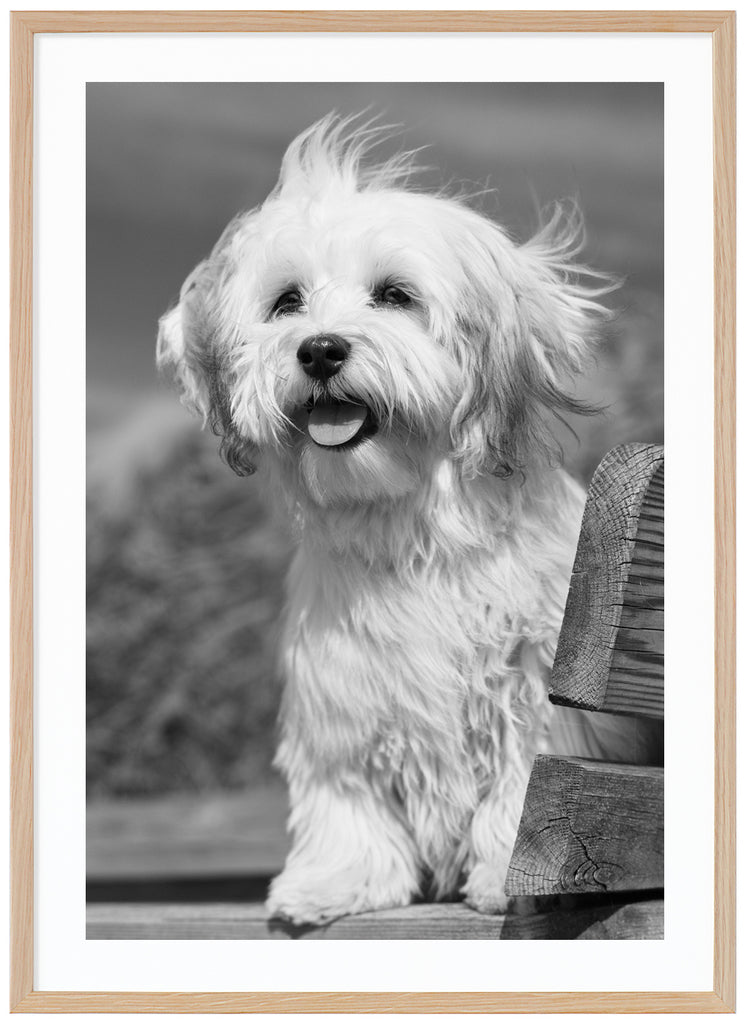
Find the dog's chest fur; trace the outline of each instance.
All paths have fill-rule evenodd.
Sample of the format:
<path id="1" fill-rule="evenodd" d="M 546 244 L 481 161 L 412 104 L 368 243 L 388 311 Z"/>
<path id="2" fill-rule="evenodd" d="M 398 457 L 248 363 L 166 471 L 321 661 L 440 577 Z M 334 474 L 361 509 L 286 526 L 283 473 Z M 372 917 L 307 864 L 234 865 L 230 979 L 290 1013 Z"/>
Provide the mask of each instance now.
<path id="1" fill-rule="evenodd" d="M 579 491 L 564 474 L 557 473 L 541 499 L 532 480 L 521 483 L 490 480 L 456 490 L 441 483 L 439 496 L 427 495 L 428 518 L 419 514 L 417 502 L 354 521 L 333 512 L 306 521 L 289 579 L 289 600 L 283 650 L 286 683 L 279 762 L 287 770 L 290 761 L 303 756 L 309 770 L 344 782 L 346 770 L 368 765 L 372 782 L 400 801 L 409 819 L 424 805 L 431 810 L 419 829 L 443 846 L 463 832 L 464 824 L 518 744 L 540 745 L 546 704 L 545 685 L 561 619 L 578 523 Z"/>

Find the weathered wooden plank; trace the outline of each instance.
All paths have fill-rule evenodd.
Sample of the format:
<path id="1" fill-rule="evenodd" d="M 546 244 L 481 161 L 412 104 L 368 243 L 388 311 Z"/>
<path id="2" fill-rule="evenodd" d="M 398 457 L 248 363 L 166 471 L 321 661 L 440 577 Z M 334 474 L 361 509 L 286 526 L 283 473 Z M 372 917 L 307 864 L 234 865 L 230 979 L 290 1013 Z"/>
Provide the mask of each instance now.
<path id="1" fill-rule="evenodd" d="M 535 759 L 506 882 L 506 893 L 517 896 L 559 893 L 610 892 L 663 888 L 663 768 L 641 767 L 542 755 Z"/>
<path id="2" fill-rule="evenodd" d="M 550 686 L 550 700 L 558 705 L 662 719 L 664 711 L 664 450 L 658 445 L 627 445 L 613 449 L 600 464 L 590 486 Z"/>
<path id="3" fill-rule="evenodd" d="M 87 811 L 87 876 L 89 880 L 168 878 L 172 879 L 228 876 L 273 875 L 282 868 L 289 844 L 286 832 L 287 796 L 283 785 L 273 784 L 241 793 L 178 795 L 155 799 L 127 799 L 93 802 Z"/>
<path id="4" fill-rule="evenodd" d="M 664 611 L 649 608 L 639 608 L 631 604 L 627 604 L 622 607 L 619 629 L 625 628 L 641 630 L 650 630 L 658 634 L 662 634 L 664 627 Z"/>
<path id="5" fill-rule="evenodd" d="M 634 903 L 607 902 L 570 909 L 557 908 L 549 912 L 526 916 L 493 916 L 479 914 L 462 903 L 442 904 L 424 904 L 345 917 L 319 928 L 299 928 L 268 920 L 262 904 L 91 904 L 87 913 L 87 939 L 364 939 L 603 939 L 663 939 L 663 900 L 648 900 Z"/>
<path id="6" fill-rule="evenodd" d="M 612 939 L 659 940 L 664 938 L 664 899 L 651 899 L 638 902 L 615 904 L 601 904 L 567 910 L 557 909 L 547 913 L 528 916 L 506 916 L 500 938 L 504 940 L 556 939 L 561 940 L 573 939 L 586 940 Z"/>
<path id="7" fill-rule="evenodd" d="M 617 634 L 616 642 L 618 652 L 645 653 L 650 654 L 656 658 L 656 665 L 660 664 L 660 659 L 664 651 L 664 644 L 663 631 L 649 628 L 619 627 Z"/>

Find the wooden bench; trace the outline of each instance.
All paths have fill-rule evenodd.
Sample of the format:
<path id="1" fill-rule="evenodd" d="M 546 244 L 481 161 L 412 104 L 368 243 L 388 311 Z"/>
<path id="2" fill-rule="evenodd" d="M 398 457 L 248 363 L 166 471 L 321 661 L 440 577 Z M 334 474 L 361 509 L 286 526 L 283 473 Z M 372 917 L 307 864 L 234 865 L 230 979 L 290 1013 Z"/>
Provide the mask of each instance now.
<path id="1" fill-rule="evenodd" d="M 531 915 L 489 916 L 472 910 L 462 903 L 423 904 L 344 917 L 322 927 L 299 927 L 268 919 L 262 903 L 233 901 L 229 903 L 154 903 L 90 904 L 87 913 L 87 939 L 94 939 L 399 939 L 519 940 L 542 939 L 653 939 L 661 937 L 656 909 L 658 901 L 598 901 L 573 908 L 559 907 Z"/>
<path id="2" fill-rule="evenodd" d="M 495 939 L 574 938 L 655 939 L 663 937 L 663 768 L 659 765 L 638 765 L 538 756 L 533 769 L 507 881 L 509 895 L 536 897 L 539 912 L 490 917 L 476 913 L 462 903 L 426 904 L 347 917 L 320 928 L 299 928 L 267 920 L 262 901 L 269 878 L 281 868 L 287 847 L 285 794 L 276 786 L 251 793 L 93 804 L 88 813 L 88 939 L 209 939 L 397 939 L 414 938 Z M 596 713 L 633 716 L 662 727 L 663 707 L 663 451 L 656 445 L 632 445 L 614 449 L 601 463 L 591 483 L 551 682 L 550 701 Z"/>
<path id="3" fill-rule="evenodd" d="M 589 490 L 550 686 L 550 701 L 559 705 L 662 722 L 664 711 L 664 449 L 655 445 L 628 445 L 612 450 L 598 467 Z M 663 767 L 659 764 L 633 765 L 580 759 L 540 756 L 533 767 L 506 885 L 508 895 L 622 893 L 637 901 L 645 894 L 657 896 L 647 900 L 647 937 L 663 937 L 664 840 L 663 835 Z"/>

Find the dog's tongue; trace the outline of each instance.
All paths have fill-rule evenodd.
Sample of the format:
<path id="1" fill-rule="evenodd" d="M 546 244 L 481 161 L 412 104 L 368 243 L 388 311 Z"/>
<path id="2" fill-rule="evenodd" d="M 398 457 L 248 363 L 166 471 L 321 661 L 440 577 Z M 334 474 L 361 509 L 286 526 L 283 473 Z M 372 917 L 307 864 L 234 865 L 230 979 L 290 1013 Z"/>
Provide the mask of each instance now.
<path id="1" fill-rule="evenodd" d="M 323 446 L 332 447 L 341 445 L 352 439 L 362 427 L 367 415 L 367 407 L 347 402 L 316 402 L 309 415 L 308 426 L 309 434 L 316 443 Z"/>

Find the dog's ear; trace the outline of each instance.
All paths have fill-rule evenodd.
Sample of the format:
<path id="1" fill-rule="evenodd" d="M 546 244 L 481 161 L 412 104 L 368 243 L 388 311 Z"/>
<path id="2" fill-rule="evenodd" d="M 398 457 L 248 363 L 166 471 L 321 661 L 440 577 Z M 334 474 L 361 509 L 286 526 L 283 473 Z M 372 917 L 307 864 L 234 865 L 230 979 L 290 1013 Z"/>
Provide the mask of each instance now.
<path id="1" fill-rule="evenodd" d="M 598 300 L 617 286 L 617 282 L 575 262 L 584 243 L 583 223 L 576 204 L 556 206 L 545 226 L 526 244 L 516 247 L 494 223 L 479 218 L 482 226 L 472 234 L 478 247 L 465 271 L 469 284 L 457 329 L 462 336 L 453 353 L 462 366 L 465 388 L 452 422 L 452 439 L 455 455 L 468 475 L 486 472 L 506 476 L 540 458 L 558 462 L 563 455 L 551 427 L 566 414 L 587 414 L 598 411 L 573 395 L 573 381 L 590 362 L 601 323 L 611 315 Z"/>
<path id="2" fill-rule="evenodd" d="M 215 306 L 222 264 L 212 256 L 198 265 L 183 283 L 178 304 L 160 319 L 157 343 L 157 366 L 172 374 L 181 391 L 183 403 L 202 417 L 203 425 L 209 425 L 221 439 L 220 454 L 237 475 L 249 475 L 254 472 L 256 449 L 239 435 L 233 423 L 227 377 L 216 342 L 218 319 Z"/>
<path id="3" fill-rule="evenodd" d="M 208 261 L 203 261 L 189 275 L 182 286 L 178 303 L 160 319 L 157 341 L 156 356 L 158 368 L 172 375 L 181 392 L 182 398 L 187 407 L 199 414 L 205 423 L 210 418 L 211 404 L 210 387 L 206 372 L 210 343 L 208 310 L 211 275 Z"/>

